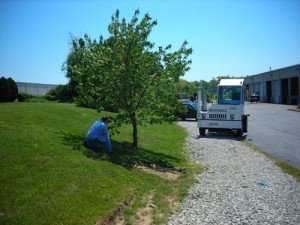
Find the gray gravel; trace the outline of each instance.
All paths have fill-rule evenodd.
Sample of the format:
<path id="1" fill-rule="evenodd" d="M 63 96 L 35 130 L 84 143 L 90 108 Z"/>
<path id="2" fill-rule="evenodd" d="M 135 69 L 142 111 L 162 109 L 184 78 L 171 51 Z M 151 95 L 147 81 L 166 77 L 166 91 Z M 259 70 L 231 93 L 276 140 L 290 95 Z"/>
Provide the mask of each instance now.
<path id="1" fill-rule="evenodd" d="M 227 135 L 221 136 L 214 134 L 199 138 L 199 132 L 196 123 L 191 121 L 177 123 L 188 131 L 188 136 L 186 143 L 190 151 L 190 158 L 208 169 L 196 176 L 196 181 L 189 191 L 187 196 L 184 200 L 178 213 L 172 216 L 167 225 L 188 224 L 256 224 L 300 224 L 300 184 L 291 176 L 286 174 L 270 160 L 261 154 L 244 145 L 233 136 Z"/>

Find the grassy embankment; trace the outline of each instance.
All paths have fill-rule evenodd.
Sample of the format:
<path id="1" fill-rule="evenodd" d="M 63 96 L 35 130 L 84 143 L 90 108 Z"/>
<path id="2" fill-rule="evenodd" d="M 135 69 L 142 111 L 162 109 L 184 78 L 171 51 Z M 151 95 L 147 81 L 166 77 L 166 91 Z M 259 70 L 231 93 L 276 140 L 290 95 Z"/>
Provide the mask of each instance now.
<path id="1" fill-rule="evenodd" d="M 114 223 L 114 217 L 122 214 L 125 219 L 125 223 L 129 224 L 141 217 L 137 212 L 151 202 L 154 206 L 147 214 L 151 216 L 154 224 L 160 224 L 166 221 L 178 200 L 182 199 L 192 181 L 192 175 L 197 169 L 189 164 L 184 146 L 185 131 L 173 124 L 167 124 L 139 127 L 139 148 L 133 150 L 130 144 L 132 131 L 131 126 L 123 126 L 120 133 L 112 138 L 112 143 L 115 155 L 108 161 L 103 152 L 94 152 L 85 148 L 82 144 L 86 133 L 92 123 L 102 115 L 94 110 L 76 107 L 71 104 L 47 103 L 2 103 L 0 107 L 0 133 L 1 137 L 0 146 L 0 224 L 96 224 L 104 221 Z M 139 165 L 162 167 L 172 171 L 181 171 L 179 179 L 170 180 L 160 176 L 151 174 L 134 166 Z"/>

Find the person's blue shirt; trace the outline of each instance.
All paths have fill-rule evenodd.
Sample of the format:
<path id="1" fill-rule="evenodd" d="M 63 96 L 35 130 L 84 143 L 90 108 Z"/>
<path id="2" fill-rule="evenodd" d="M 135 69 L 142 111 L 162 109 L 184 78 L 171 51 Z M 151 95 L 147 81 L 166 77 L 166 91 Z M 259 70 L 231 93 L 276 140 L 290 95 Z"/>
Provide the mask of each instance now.
<path id="1" fill-rule="evenodd" d="M 108 133 L 108 128 L 106 123 L 102 120 L 98 120 L 92 125 L 88 132 L 86 137 L 87 145 L 88 147 L 92 149 L 96 149 L 97 147 L 101 142 L 106 144 L 106 151 L 109 153 L 111 153 L 112 149 L 111 142 L 110 144 L 110 139 Z"/>
<path id="2" fill-rule="evenodd" d="M 106 142 L 108 135 L 108 128 L 106 124 L 102 120 L 98 120 L 93 124 L 88 132 L 87 137 L 87 139 L 91 141 L 95 139 L 97 139 L 102 142 Z"/>

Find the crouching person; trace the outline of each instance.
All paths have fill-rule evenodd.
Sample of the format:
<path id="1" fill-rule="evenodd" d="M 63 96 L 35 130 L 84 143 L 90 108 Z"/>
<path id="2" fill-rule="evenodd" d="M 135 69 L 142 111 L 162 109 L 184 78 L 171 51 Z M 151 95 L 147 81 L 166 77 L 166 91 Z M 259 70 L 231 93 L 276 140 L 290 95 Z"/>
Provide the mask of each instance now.
<path id="1" fill-rule="evenodd" d="M 106 115 L 99 120 L 94 123 L 89 130 L 87 134 L 85 143 L 86 147 L 87 147 L 93 150 L 97 150 L 101 145 L 105 145 L 106 152 L 109 156 L 112 152 L 112 148 L 110 140 L 108 133 L 108 124 L 111 120 Z"/>

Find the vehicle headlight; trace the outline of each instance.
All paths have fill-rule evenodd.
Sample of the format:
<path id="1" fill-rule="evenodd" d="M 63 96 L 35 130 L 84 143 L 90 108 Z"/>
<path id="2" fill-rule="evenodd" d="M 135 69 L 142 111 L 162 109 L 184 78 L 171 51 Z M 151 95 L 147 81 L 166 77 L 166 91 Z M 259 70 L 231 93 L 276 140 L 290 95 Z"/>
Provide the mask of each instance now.
<path id="1" fill-rule="evenodd" d="M 206 113 L 201 113 L 202 120 L 203 119 L 207 118 L 206 117 Z"/>
<path id="2" fill-rule="evenodd" d="M 233 120 L 235 116 L 235 114 L 230 114 L 230 119 Z"/>

